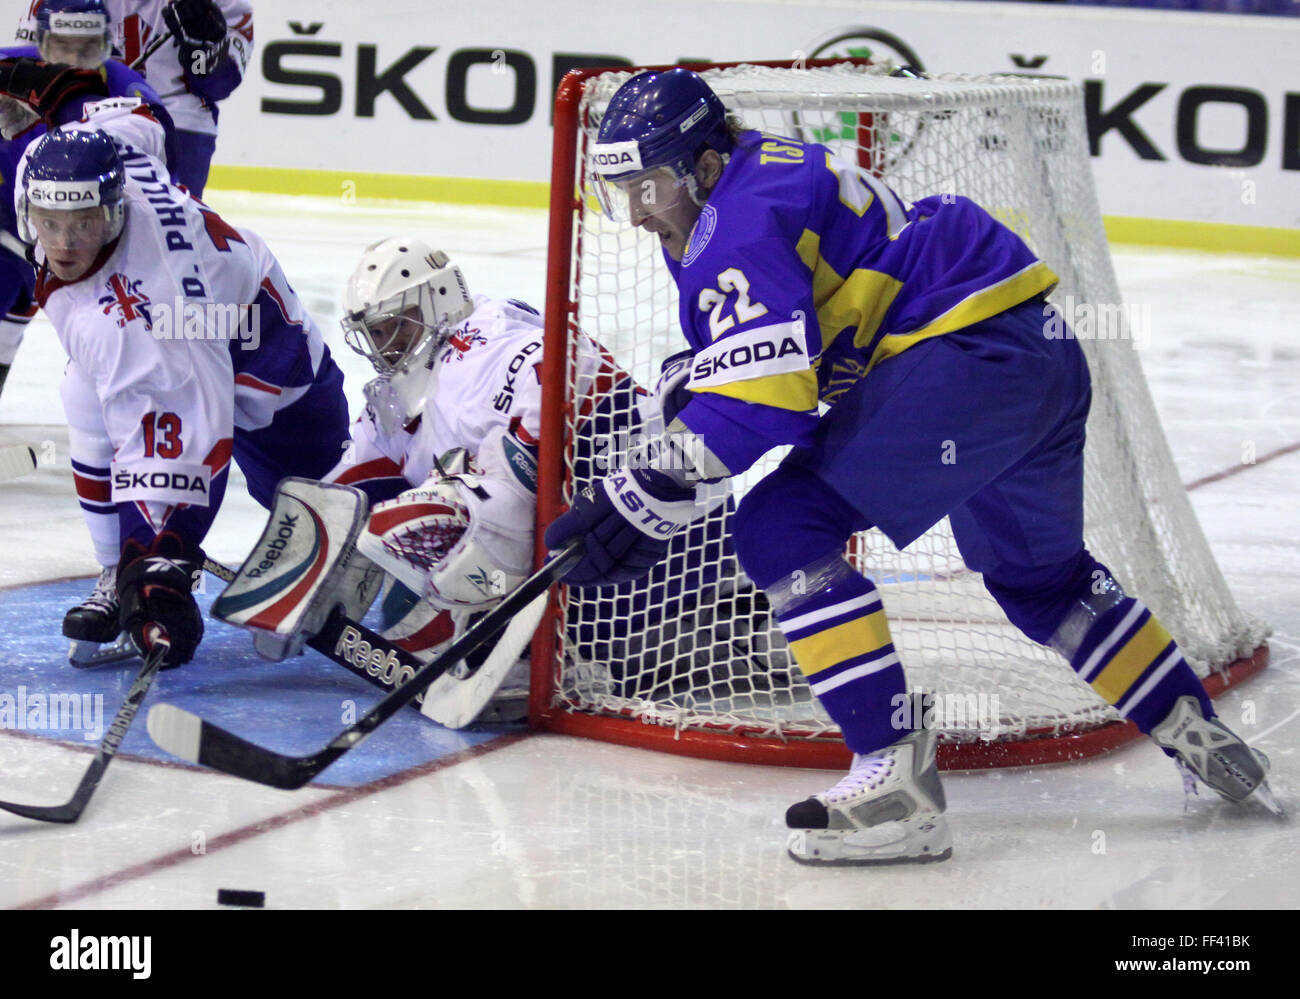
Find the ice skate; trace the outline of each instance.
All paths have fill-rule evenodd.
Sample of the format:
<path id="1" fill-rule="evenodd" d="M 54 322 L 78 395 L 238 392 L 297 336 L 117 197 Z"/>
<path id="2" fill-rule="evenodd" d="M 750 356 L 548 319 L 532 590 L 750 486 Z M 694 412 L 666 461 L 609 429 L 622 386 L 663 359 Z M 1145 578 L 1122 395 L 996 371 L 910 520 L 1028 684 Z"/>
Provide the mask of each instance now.
<path id="1" fill-rule="evenodd" d="M 792 806 L 786 813 L 787 826 L 792 830 L 788 842 L 789 855 L 798 862 L 811 865 L 858 866 L 942 861 L 951 856 L 951 836 L 943 813 L 947 805 L 936 765 L 936 738 L 933 731 L 914 731 L 886 748 L 868 756 L 855 755 L 850 773 L 830 790 Z"/>
<path id="2" fill-rule="evenodd" d="M 62 627 L 63 635 L 70 639 L 69 663 L 78 668 L 91 668 L 136 657 L 138 653 L 128 635 L 121 631 L 119 620 L 119 604 L 116 586 L 116 568 L 105 568 L 97 579 L 93 592 L 86 600 L 69 610 L 65 616 Z"/>
<path id="3" fill-rule="evenodd" d="M 1280 816 L 1284 813 L 1267 784 L 1266 777 L 1270 764 L 1266 754 L 1250 747 L 1217 719 L 1206 719 L 1196 698 L 1189 695 L 1179 698 L 1167 717 L 1152 729 L 1151 736 L 1158 745 L 1173 750 L 1185 774 L 1190 773 L 1225 799 L 1238 803 L 1250 800 L 1257 801 L 1273 814 Z"/>

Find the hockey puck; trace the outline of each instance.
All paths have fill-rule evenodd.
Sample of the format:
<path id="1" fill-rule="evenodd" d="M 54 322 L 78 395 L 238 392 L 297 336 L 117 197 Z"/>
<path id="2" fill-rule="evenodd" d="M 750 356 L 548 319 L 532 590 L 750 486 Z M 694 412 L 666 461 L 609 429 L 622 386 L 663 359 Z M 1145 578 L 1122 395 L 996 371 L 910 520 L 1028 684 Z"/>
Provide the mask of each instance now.
<path id="1" fill-rule="evenodd" d="M 218 904 L 247 907 L 263 907 L 265 902 L 265 893 L 261 891 L 222 889 L 217 891 L 217 900 Z"/>

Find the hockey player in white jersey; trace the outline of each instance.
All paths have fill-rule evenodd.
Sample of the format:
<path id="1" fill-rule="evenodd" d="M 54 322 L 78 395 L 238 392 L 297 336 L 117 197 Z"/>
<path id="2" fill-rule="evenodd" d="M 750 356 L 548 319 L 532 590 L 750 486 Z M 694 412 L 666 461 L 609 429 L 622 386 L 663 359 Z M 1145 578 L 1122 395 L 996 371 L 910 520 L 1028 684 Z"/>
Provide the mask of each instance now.
<path id="1" fill-rule="evenodd" d="M 139 68 L 139 72 L 161 97 L 176 126 L 176 141 L 170 165 L 180 183 L 200 198 L 206 184 L 218 130 L 218 103 L 230 96 L 242 81 L 253 50 L 253 13 L 249 0 L 52 0 L 33 0 L 16 33 L 18 41 L 41 44 L 42 24 L 48 21 L 47 6 L 69 11 L 102 10 L 109 16 L 113 55 L 130 66 L 162 36 L 171 35 Z"/>
<path id="2" fill-rule="evenodd" d="M 86 120 L 53 131 L 32 148 L 19 171 L 15 206 L 23 238 L 36 245 L 38 301 L 52 322 L 69 359 L 62 387 L 76 488 L 103 573 L 93 596 L 64 619 L 65 635 L 85 643 L 112 641 L 120 622 L 142 652 L 148 647 L 146 625 L 160 624 L 170 640 L 169 668 L 192 659 L 204 629 L 189 587 L 203 564 L 201 544 L 223 499 L 231 458 L 239 463 L 253 497 L 266 506 L 279 479 L 286 475 L 321 476 L 334 464 L 348 432 L 341 373 L 270 251 L 255 233 L 234 227 L 169 182 L 161 160 L 162 128 L 134 99 L 116 99 L 88 105 Z"/>

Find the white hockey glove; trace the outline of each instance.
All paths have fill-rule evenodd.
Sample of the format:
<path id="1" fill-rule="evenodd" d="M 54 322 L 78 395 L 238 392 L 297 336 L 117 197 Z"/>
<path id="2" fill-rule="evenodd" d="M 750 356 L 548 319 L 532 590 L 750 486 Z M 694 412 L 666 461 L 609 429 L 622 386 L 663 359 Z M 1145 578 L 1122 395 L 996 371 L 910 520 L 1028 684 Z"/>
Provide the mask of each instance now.
<path id="1" fill-rule="evenodd" d="M 356 542 L 360 551 L 434 606 L 446 610 L 482 610 L 493 605 L 525 579 L 531 567 L 534 501 L 506 481 L 490 477 L 461 454 L 463 458 L 452 465 L 445 460 L 425 484 L 373 507 L 368 528 Z"/>

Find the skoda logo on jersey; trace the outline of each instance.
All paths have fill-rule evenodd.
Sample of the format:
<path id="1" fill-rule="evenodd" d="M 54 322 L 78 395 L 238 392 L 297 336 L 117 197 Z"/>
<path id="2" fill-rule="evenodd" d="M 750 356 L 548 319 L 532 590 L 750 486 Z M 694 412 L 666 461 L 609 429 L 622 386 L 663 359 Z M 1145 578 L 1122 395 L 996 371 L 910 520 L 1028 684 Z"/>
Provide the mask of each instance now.
<path id="1" fill-rule="evenodd" d="M 690 266 L 703 251 L 717 228 L 717 211 L 714 206 L 706 204 L 703 208 L 692 230 L 692 234 L 682 261 L 682 267 Z"/>

